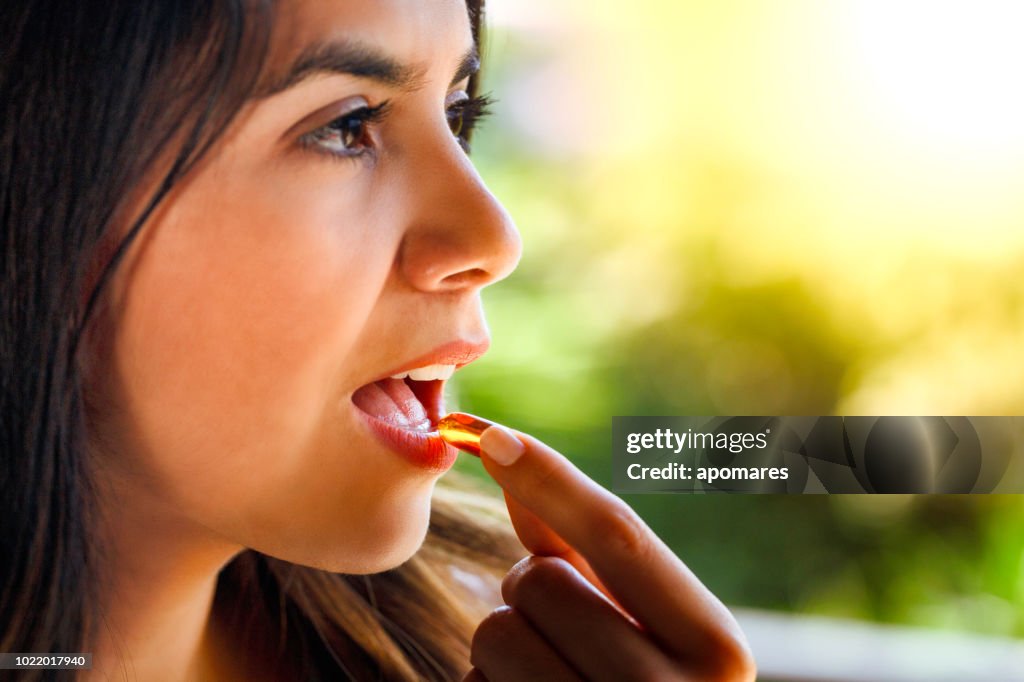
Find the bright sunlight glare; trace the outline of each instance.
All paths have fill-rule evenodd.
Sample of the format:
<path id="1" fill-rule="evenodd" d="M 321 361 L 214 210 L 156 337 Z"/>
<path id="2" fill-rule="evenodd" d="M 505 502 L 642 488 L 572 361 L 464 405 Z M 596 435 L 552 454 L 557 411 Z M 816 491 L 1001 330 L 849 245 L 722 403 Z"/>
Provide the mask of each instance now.
<path id="1" fill-rule="evenodd" d="M 858 60 L 867 66 L 869 78 L 909 128 L 939 144 L 951 144 L 979 151 L 1007 152 L 1009 147 L 1024 148 L 1024 88 L 1019 80 L 1024 69 L 1024 3 L 1019 0 L 864 0 L 850 4 L 854 20 L 849 23 Z"/>

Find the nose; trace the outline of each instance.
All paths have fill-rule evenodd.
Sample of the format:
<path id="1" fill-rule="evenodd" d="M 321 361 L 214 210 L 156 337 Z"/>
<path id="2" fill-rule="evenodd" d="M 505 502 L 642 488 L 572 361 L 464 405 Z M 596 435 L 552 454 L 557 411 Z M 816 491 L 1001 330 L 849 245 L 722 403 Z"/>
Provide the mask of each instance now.
<path id="1" fill-rule="evenodd" d="M 399 250 L 398 267 L 403 278 L 416 289 L 427 292 L 449 292 L 478 289 L 505 278 L 515 269 L 521 255 L 521 239 L 509 214 L 487 188 L 467 156 L 449 134 L 444 145 L 433 145 L 432 161 L 415 164 L 409 180 L 412 194 L 412 215 Z"/>

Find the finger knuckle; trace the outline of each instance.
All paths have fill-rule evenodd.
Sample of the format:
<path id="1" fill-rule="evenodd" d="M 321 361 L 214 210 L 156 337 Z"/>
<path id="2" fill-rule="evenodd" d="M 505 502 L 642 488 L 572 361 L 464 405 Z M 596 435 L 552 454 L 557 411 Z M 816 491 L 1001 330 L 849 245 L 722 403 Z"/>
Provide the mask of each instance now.
<path id="1" fill-rule="evenodd" d="M 518 616 L 510 607 L 499 607 L 482 620 L 474 633 L 471 643 L 471 662 L 477 664 L 476 656 L 485 655 L 489 652 L 496 650 L 518 629 Z"/>
<path id="2" fill-rule="evenodd" d="M 639 558 L 647 556 L 652 550 L 652 542 L 651 533 L 642 519 L 627 504 L 618 501 L 608 507 L 604 514 L 600 517 L 596 531 L 608 542 L 624 553 Z"/>
<path id="3" fill-rule="evenodd" d="M 509 595 L 514 603 L 531 602 L 546 598 L 555 591 L 567 586 L 571 581 L 572 568 L 564 560 L 553 557 L 531 557 L 520 569 Z"/>
<path id="4" fill-rule="evenodd" d="M 531 477 L 529 488 L 535 496 L 546 496 L 557 493 L 560 488 L 560 477 L 564 464 L 556 460 L 550 460 L 539 464 Z"/>
<path id="5" fill-rule="evenodd" d="M 528 570 L 530 563 L 534 558 L 533 556 L 528 556 L 517 562 L 508 572 L 503 578 L 500 586 L 500 590 L 502 597 L 506 604 L 510 604 L 514 603 L 516 598 L 517 586 L 521 576 Z"/>

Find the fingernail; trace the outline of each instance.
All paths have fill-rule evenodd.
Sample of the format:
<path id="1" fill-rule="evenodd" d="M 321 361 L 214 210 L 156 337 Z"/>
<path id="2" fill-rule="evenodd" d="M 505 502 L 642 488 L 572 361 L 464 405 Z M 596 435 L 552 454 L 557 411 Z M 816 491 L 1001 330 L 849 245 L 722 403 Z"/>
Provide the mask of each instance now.
<path id="1" fill-rule="evenodd" d="M 525 448 L 521 441 L 507 429 L 499 425 L 494 425 L 485 430 L 480 438 L 480 444 L 482 451 L 486 453 L 490 459 L 503 466 L 508 466 L 514 463 L 524 452 Z"/>

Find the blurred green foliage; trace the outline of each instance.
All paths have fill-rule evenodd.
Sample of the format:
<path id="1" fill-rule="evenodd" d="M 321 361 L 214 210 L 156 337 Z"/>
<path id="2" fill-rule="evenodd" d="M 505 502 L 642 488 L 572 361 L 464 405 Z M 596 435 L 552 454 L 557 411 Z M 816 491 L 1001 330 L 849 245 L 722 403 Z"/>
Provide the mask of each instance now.
<path id="1" fill-rule="evenodd" d="M 727 143 L 704 140 L 673 117 L 647 111 L 678 111 L 678 104 L 651 102 L 659 94 L 648 91 L 633 117 L 618 101 L 608 126 L 580 124 L 583 147 L 549 145 L 554 133 L 531 130 L 568 107 L 575 84 L 566 82 L 559 100 L 533 81 L 578 40 L 593 52 L 596 39 L 577 23 L 570 38 L 520 28 L 496 29 L 487 82 L 499 99 L 496 114 L 474 142 L 474 158 L 485 180 L 514 216 L 524 237 L 525 253 L 517 273 L 484 293 L 494 341 L 489 356 L 458 374 L 458 406 L 534 434 L 568 455 L 595 479 L 609 485 L 612 415 L 778 414 L 911 413 L 1007 414 L 1024 405 L 1024 377 L 1015 360 L 1024 318 L 1023 255 L 1013 231 L 981 256 L 961 250 L 955 234 L 944 249 L 929 241 L 928 214 L 905 203 L 881 206 L 881 195 L 849 199 L 889 213 L 908 234 L 882 226 L 862 235 L 853 215 L 831 206 L 832 197 L 813 195 L 783 170 L 776 172 Z M 1000 496 L 714 496 L 646 495 L 627 499 L 710 588 L 729 604 L 1024 636 L 1024 500 Z M 725 3 L 721 18 L 706 3 L 688 4 L 691 13 L 727 37 L 729 21 L 753 22 L 768 3 Z M 841 185 L 848 167 L 839 159 L 835 168 L 808 166 L 806 177 Z M 621 52 L 653 50 L 627 28 L 616 27 Z M 608 77 L 608 101 L 633 97 L 638 84 Z M 642 82 L 671 83 L 672 56 L 644 63 L 663 70 Z M 776 140 L 797 159 L 799 139 Z M 699 91 L 686 99 L 689 108 L 702 107 Z M 1020 224 L 1019 214 L 1007 213 L 1005 225 Z M 694 73 L 694 65 L 680 64 L 679 73 Z M 754 87 L 728 80 L 728 88 Z"/>

